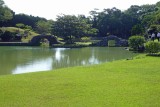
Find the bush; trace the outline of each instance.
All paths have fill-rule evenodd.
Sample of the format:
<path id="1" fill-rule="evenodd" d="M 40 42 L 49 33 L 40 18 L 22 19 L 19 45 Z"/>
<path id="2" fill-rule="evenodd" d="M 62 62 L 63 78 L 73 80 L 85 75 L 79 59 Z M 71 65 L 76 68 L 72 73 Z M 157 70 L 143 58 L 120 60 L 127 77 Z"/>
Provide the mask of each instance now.
<path id="1" fill-rule="evenodd" d="M 159 42 L 149 41 L 151 42 L 147 42 L 145 46 L 147 52 L 152 53 L 158 53 L 160 50 L 160 43 Z"/>
<path id="2" fill-rule="evenodd" d="M 20 42 L 22 38 L 22 36 L 18 36 L 19 35 L 15 34 L 16 36 L 14 36 L 14 41 L 19 41 Z"/>
<path id="3" fill-rule="evenodd" d="M 1 34 L 1 37 L 0 35 L 1 40 L 6 42 L 7 41 L 11 41 L 13 38 L 13 33 L 9 32 L 10 31 L 5 31 L 5 32 Z"/>
<path id="4" fill-rule="evenodd" d="M 116 45 L 116 41 L 114 40 L 109 40 L 108 42 L 108 46 L 111 47 Z"/>
<path id="5" fill-rule="evenodd" d="M 129 39 L 129 46 L 132 48 L 134 48 L 132 49 L 136 51 L 140 48 L 138 47 L 143 47 L 145 42 L 145 38 L 141 36 L 131 36 Z"/>
<path id="6" fill-rule="evenodd" d="M 91 38 L 89 37 L 82 37 L 81 40 L 81 42 L 90 42 L 91 40 Z"/>

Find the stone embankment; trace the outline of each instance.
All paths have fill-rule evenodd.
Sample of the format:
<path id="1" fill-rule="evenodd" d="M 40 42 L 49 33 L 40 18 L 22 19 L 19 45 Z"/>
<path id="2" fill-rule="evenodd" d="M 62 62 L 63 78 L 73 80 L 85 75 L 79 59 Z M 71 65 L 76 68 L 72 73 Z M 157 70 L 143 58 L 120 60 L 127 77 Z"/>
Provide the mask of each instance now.
<path id="1" fill-rule="evenodd" d="M 30 44 L 29 43 L 19 42 L 0 42 L 0 46 L 30 46 Z"/>

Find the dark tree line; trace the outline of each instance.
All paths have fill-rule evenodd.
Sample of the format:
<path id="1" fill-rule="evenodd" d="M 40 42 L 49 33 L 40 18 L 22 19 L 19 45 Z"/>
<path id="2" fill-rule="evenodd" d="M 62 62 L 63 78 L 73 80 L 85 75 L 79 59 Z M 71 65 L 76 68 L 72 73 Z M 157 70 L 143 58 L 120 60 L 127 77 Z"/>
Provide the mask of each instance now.
<path id="1" fill-rule="evenodd" d="M 101 12 L 96 12 L 95 10 L 90 12 L 92 16 L 92 19 L 93 27 L 97 28 L 99 31 L 99 32 L 97 36 L 100 36 L 104 37 L 110 35 L 116 35 L 122 38 L 129 38 L 127 37 L 131 35 L 131 30 L 133 26 L 139 22 L 139 21 L 136 17 L 135 19 L 132 15 L 125 13 L 127 12 L 122 12 L 122 11 L 116 8 L 111 8 L 113 9 L 105 9 Z"/>
<path id="2" fill-rule="evenodd" d="M 44 18 L 42 18 L 37 16 L 37 17 L 31 15 L 21 14 L 14 14 L 13 12 L 13 18 L 10 20 L 6 21 L 1 24 L 4 24 L 0 26 L 16 26 L 16 24 L 21 23 L 25 25 L 32 26 L 30 27 L 34 28 L 36 27 L 36 23 L 41 20 L 46 21 L 48 20 Z"/>

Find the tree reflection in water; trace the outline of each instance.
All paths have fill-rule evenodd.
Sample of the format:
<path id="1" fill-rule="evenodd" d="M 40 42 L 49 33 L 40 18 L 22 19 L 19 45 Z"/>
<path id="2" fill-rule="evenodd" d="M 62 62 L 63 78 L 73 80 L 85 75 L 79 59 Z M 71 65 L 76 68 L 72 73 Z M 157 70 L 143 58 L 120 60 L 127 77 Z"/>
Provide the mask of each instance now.
<path id="1" fill-rule="evenodd" d="M 0 75 L 7 74 L 13 74 L 31 72 L 42 71 L 54 69 L 69 67 L 76 66 L 82 66 L 86 65 L 97 64 L 105 62 L 108 62 L 121 59 L 129 58 L 134 56 L 138 54 L 136 54 L 128 51 L 123 48 L 96 47 L 78 48 L 68 49 L 70 48 L 55 48 L 49 49 L 51 48 L 30 47 L 0 47 Z"/>

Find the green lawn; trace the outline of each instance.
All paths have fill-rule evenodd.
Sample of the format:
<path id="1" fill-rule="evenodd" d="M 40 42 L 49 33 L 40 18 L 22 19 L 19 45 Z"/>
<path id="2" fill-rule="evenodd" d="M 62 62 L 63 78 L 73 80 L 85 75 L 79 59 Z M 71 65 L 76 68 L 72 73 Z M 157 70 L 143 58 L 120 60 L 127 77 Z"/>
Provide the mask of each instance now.
<path id="1" fill-rule="evenodd" d="M 83 67 L 77 67 L 61 69 L 49 72 L 45 72 L 22 74 L 16 75 L 0 76 L 0 107 L 160 107 L 160 57 L 145 57 L 138 59 L 117 61 L 98 65 Z"/>

